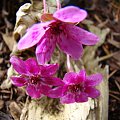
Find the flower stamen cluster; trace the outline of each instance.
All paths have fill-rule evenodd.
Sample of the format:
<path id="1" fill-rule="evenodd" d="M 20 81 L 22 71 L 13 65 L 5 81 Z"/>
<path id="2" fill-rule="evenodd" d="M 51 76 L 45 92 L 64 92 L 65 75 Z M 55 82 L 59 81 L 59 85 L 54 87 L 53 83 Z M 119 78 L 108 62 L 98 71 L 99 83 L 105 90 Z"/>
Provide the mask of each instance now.
<path id="1" fill-rule="evenodd" d="M 68 87 L 68 91 L 73 93 L 82 92 L 84 91 L 84 85 L 80 83 L 81 84 L 71 85 Z"/>

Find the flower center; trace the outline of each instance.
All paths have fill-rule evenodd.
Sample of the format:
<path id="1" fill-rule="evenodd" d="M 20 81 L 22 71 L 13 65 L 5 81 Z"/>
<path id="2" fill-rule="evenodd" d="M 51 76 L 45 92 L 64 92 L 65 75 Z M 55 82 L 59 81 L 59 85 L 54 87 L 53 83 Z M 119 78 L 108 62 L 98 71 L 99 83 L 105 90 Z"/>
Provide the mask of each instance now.
<path id="1" fill-rule="evenodd" d="M 62 31 L 61 27 L 61 23 L 60 22 L 56 22 L 54 23 L 49 26 L 51 30 L 51 33 L 55 35 L 59 35 Z"/>
<path id="2" fill-rule="evenodd" d="M 75 85 L 70 85 L 68 88 L 69 91 L 73 93 L 84 91 L 84 84 L 77 84 Z"/>
<path id="3" fill-rule="evenodd" d="M 31 84 L 35 84 L 34 85 L 38 84 L 41 80 L 40 76 L 31 76 L 29 80 L 30 85 Z"/>

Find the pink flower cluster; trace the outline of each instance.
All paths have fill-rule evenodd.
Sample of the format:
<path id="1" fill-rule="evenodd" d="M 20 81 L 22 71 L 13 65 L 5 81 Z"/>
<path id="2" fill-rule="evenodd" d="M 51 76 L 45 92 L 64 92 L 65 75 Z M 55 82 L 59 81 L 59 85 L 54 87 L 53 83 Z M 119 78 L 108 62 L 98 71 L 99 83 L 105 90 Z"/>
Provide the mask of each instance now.
<path id="1" fill-rule="evenodd" d="M 86 102 L 88 99 L 88 97 L 95 98 L 99 96 L 100 94 L 100 92 L 94 87 L 97 85 L 102 81 L 102 75 L 100 74 L 95 74 L 88 76 L 86 76 L 86 74 L 85 70 L 81 70 L 79 73 L 71 72 L 66 73 L 63 79 L 63 80 L 59 78 L 53 76 L 56 72 L 58 68 L 58 64 L 43 65 L 39 65 L 35 59 L 31 58 L 24 61 L 20 59 L 15 56 L 12 56 L 10 60 L 10 61 L 14 68 L 19 74 L 19 76 L 12 76 L 11 79 L 13 84 L 19 87 L 25 86 L 26 88 L 27 94 L 33 98 L 39 98 L 43 95 L 50 96 L 48 97 L 55 98 L 60 98 L 61 103 L 67 103 L 82 102 Z"/>
<path id="2" fill-rule="evenodd" d="M 82 28 L 75 26 L 76 23 L 80 22 L 85 19 L 87 15 L 86 11 L 76 7 L 70 6 L 61 9 L 56 11 L 53 15 L 51 14 L 43 14 L 41 18 L 41 23 L 34 24 L 32 27 L 27 30 L 26 34 L 22 37 L 18 43 L 18 49 L 21 50 L 26 49 L 32 47 L 36 45 L 36 56 L 37 60 L 33 58 L 30 58 L 24 61 L 15 56 L 11 57 L 10 61 L 14 68 L 18 73 L 20 75 L 16 76 L 11 76 L 11 80 L 13 84 L 19 87 L 25 86 L 27 94 L 33 98 L 39 98 L 45 95 L 46 96 L 53 98 L 60 98 L 61 103 L 68 103 L 66 104 L 77 102 L 84 102 L 88 101 L 88 97 L 95 98 L 97 98 L 100 94 L 100 92 L 94 87 L 97 86 L 102 80 L 102 75 L 98 73 L 99 74 L 95 74 L 88 76 L 86 76 L 86 74 L 85 70 L 81 70 L 79 73 L 71 72 L 66 73 L 63 79 L 63 80 L 55 76 L 56 73 L 59 68 L 58 64 L 46 64 L 50 59 L 55 48 L 57 45 L 60 49 L 60 50 L 69 55 L 74 59 L 77 60 L 82 56 L 83 50 L 82 44 L 87 45 L 92 45 L 96 44 L 99 40 L 97 36 L 94 34 L 82 29 Z"/>

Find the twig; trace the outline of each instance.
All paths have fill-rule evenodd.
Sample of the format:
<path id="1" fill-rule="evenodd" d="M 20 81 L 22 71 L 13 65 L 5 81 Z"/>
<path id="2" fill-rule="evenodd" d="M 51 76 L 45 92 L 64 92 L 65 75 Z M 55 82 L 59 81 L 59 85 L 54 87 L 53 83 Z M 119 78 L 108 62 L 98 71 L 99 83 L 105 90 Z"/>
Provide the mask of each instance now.
<path id="1" fill-rule="evenodd" d="M 98 27 L 102 28 L 103 27 L 110 21 L 108 19 L 106 20 L 101 23 L 99 23 Z"/>
<path id="2" fill-rule="evenodd" d="M 102 21 L 95 13 L 94 18 L 100 23 L 102 23 Z"/>
<path id="3" fill-rule="evenodd" d="M 115 52 L 110 54 L 99 58 L 98 62 L 99 62 L 103 61 L 112 57 L 119 52 Z"/>
<path id="4" fill-rule="evenodd" d="M 109 74 L 108 79 L 112 76 L 118 71 L 116 70 L 113 71 Z"/>
<path id="5" fill-rule="evenodd" d="M 115 8 L 120 9 L 120 7 L 111 2 L 111 6 L 113 6 Z"/>
<path id="6" fill-rule="evenodd" d="M 119 90 L 120 92 L 120 85 L 119 84 L 115 79 L 115 83 Z"/>
<path id="7" fill-rule="evenodd" d="M 6 90 L 1 90 L 0 93 L 8 93 L 9 95 L 10 91 Z"/>
<path id="8" fill-rule="evenodd" d="M 109 50 L 105 47 L 107 46 L 102 46 L 102 47 L 104 51 L 107 55 L 110 54 Z"/>
<path id="9" fill-rule="evenodd" d="M 120 98 L 119 98 L 112 94 L 109 94 L 110 96 L 114 98 L 120 102 Z"/>
<path id="10" fill-rule="evenodd" d="M 109 93 L 114 93 L 112 94 L 120 95 L 120 92 L 114 91 L 109 90 Z"/>

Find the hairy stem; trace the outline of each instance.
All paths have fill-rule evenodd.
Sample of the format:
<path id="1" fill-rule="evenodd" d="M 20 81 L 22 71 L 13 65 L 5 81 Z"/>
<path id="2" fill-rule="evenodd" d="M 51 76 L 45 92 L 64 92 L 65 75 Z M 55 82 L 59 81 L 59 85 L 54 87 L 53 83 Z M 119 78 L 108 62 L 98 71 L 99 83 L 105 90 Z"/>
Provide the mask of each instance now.
<path id="1" fill-rule="evenodd" d="M 70 57 L 71 56 L 67 55 L 67 68 L 68 72 L 74 71 L 73 70 L 73 69 L 70 62 Z"/>
<path id="2" fill-rule="evenodd" d="M 43 0 L 44 12 L 45 14 L 47 12 L 46 7 L 46 0 Z"/>
<path id="3" fill-rule="evenodd" d="M 60 0 L 56 0 L 57 5 L 57 9 L 58 11 L 61 7 L 61 5 Z"/>

